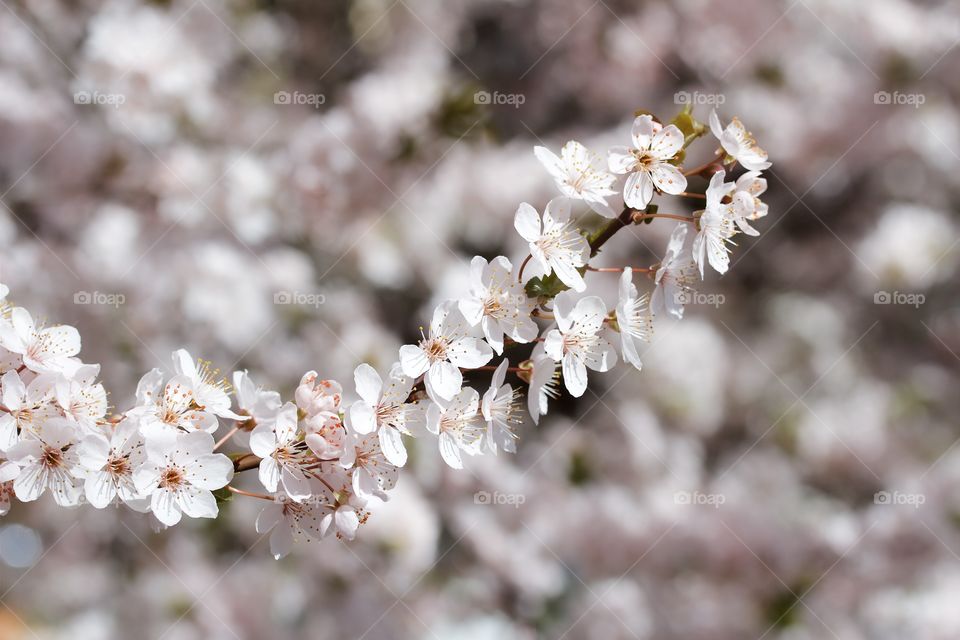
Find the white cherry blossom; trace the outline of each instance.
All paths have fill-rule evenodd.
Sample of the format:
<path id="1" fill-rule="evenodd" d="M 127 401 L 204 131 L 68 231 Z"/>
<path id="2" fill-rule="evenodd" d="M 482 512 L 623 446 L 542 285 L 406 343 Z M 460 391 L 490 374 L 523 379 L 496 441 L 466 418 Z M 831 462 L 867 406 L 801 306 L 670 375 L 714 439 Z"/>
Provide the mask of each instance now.
<path id="1" fill-rule="evenodd" d="M 20 472 L 20 468 L 17 464 L 5 460 L 0 462 L 0 516 L 4 516 L 9 512 L 11 504 L 11 498 L 15 496 L 15 492 L 13 482 Z"/>
<path id="2" fill-rule="evenodd" d="M 321 379 L 316 371 L 309 371 L 303 375 L 295 392 L 295 400 L 297 405 L 318 429 L 323 426 L 340 422 L 340 406 L 342 399 L 342 386 L 334 380 Z"/>
<path id="3" fill-rule="evenodd" d="M 115 425 L 106 425 L 103 433 L 90 433 L 81 440 L 78 446 L 79 463 L 85 470 L 84 490 L 87 501 L 96 508 L 101 509 L 113 503 L 117 497 L 130 507 L 142 511 L 146 510 L 148 503 L 138 492 L 133 480 L 133 474 L 146 460 L 143 437 L 139 431 L 139 425 L 134 418 L 126 418 Z"/>
<path id="4" fill-rule="evenodd" d="M 179 376 L 183 376 L 190 381 L 194 401 L 198 409 L 209 412 L 216 416 L 223 418 L 243 421 L 244 417 L 232 412 L 230 398 L 227 392 L 229 385 L 225 380 L 219 377 L 219 371 L 212 369 L 209 361 L 199 360 L 195 362 L 191 355 L 184 349 L 179 349 L 173 353 L 174 372 Z"/>
<path id="5" fill-rule="evenodd" d="M 527 409 L 535 424 L 539 424 L 539 417 L 548 413 L 548 404 L 550 400 L 558 398 L 560 394 L 560 364 L 547 355 L 543 348 L 543 343 L 539 343 L 530 356 L 530 366 L 532 370 L 529 374 L 529 387 L 527 397 Z"/>
<path id="6" fill-rule="evenodd" d="M 600 372 L 609 371 L 617 362 L 616 351 L 607 339 L 601 335 L 607 311 L 602 299 L 596 296 L 587 296 L 574 303 L 571 292 L 563 292 L 556 297 L 554 303 L 554 314 L 558 326 L 547 334 L 544 344 L 545 351 L 554 361 L 561 362 L 564 382 L 569 393 L 575 397 L 583 396 L 587 385 L 587 368 Z"/>
<path id="7" fill-rule="evenodd" d="M 485 365 L 493 356 L 492 348 L 485 341 L 467 335 L 469 325 L 455 305 L 448 302 L 440 305 L 435 309 L 428 333 L 417 345 L 404 345 L 400 350 L 400 361 L 404 375 L 414 379 L 425 374 L 425 385 L 431 393 L 444 400 L 450 400 L 461 390 L 463 377 L 460 368 L 472 369 Z"/>
<path id="8" fill-rule="evenodd" d="M 464 317 L 471 326 L 481 325 L 486 340 L 498 355 L 502 353 L 504 334 L 516 342 L 527 343 L 537 338 L 538 328 L 531 316 L 537 302 L 527 296 L 522 285 L 515 276 L 510 262 L 505 256 L 499 256 L 489 263 L 482 256 L 474 256 L 470 266 L 470 295 L 459 300 L 458 306 Z"/>
<path id="9" fill-rule="evenodd" d="M 61 377 L 55 385 L 55 393 L 57 402 L 65 417 L 75 422 L 87 431 L 93 430 L 99 421 L 103 419 L 108 409 L 107 396 L 104 386 L 96 381 L 100 371 L 100 365 L 82 365 L 72 372 L 69 378 Z"/>
<path id="10" fill-rule="evenodd" d="M 426 413 L 426 429 L 438 437 L 441 457 L 451 468 L 463 469 L 462 452 L 472 456 L 481 453 L 482 440 L 485 430 L 478 416 L 479 394 L 475 389 L 469 387 L 462 389 L 450 402 L 439 398 L 434 398 Z"/>
<path id="11" fill-rule="evenodd" d="M 693 242 L 692 249 L 693 258 L 699 269 L 700 275 L 704 278 L 704 265 L 707 260 L 711 267 L 719 273 L 724 273 L 728 270 L 731 238 L 736 232 L 729 209 L 729 204 L 723 204 L 722 199 L 729 194 L 734 184 L 724 182 L 725 172 L 721 170 L 713 175 L 706 192 L 706 206 L 697 222 L 699 230 Z"/>
<path id="12" fill-rule="evenodd" d="M 493 373 L 490 387 L 485 393 L 481 401 L 481 409 L 482 415 L 487 424 L 487 429 L 485 441 L 491 453 L 496 454 L 501 449 L 509 453 L 516 453 L 516 426 L 521 422 L 520 411 L 519 391 L 515 389 L 509 384 L 505 384 L 505 379 L 509 364 L 508 360 L 504 359 Z"/>
<path id="13" fill-rule="evenodd" d="M 264 487 L 273 494 L 281 484 L 285 494 L 295 501 L 300 502 L 311 496 L 310 479 L 302 467 L 306 448 L 302 445 L 298 425 L 297 407 L 292 403 L 287 403 L 280 409 L 273 425 L 263 424 L 256 427 L 251 434 L 249 444 L 251 451 L 261 458 L 258 471 L 260 480 Z"/>
<path id="14" fill-rule="evenodd" d="M 619 296 L 615 313 L 621 341 L 621 352 L 624 360 L 633 365 L 637 370 L 641 370 L 642 365 L 636 341 L 649 342 L 653 329 L 652 318 L 648 307 L 646 294 L 639 295 L 636 287 L 633 282 L 633 273 L 631 267 L 626 267 L 621 275 L 619 287 Z"/>
<path id="15" fill-rule="evenodd" d="M 283 403 L 278 392 L 264 389 L 254 384 L 247 371 L 237 371 L 233 373 L 233 386 L 238 406 L 238 414 L 246 418 L 242 424 L 247 430 L 259 425 L 272 425 Z"/>
<path id="16" fill-rule="evenodd" d="M 394 487 L 397 481 L 399 468 L 388 461 L 380 447 L 378 434 L 352 434 L 339 461 L 340 465 L 346 469 L 352 469 L 352 484 L 353 492 L 361 499 L 366 500 L 374 496 L 383 500 L 389 500 L 386 492 Z"/>
<path id="17" fill-rule="evenodd" d="M 270 531 L 270 544 L 271 554 L 278 560 L 288 554 L 297 540 L 316 541 L 323 537 L 322 528 L 323 517 L 333 511 L 332 507 L 316 500 L 311 500 L 301 503 L 296 502 L 282 494 L 276 494 L 273 502 L 266 505 L 256 519 L 256 531 L 261 534 Z"/>
<path id="18" fill-rule="evenodd" d="M 753 236 L 758 236 L 759 232 L 752 227 L 749 222 L 766 216 L 768 211 L 768 205 L 762 202 L 759 196 L 765 192 L 767 187 L 766 179 L 762 178 L 759 171 L 750 171 L 740 176 L 736 181 L 732 196 L 730 211 L 733 221 L 743 233 Z"/>
<path id="19" fill-rule="evenodd" d="M 174 438 L 148 439 L 146 443 L 147 460 L 134 474 L 135 487 L 142 495 L 150 497 L 151 511 L 160 522 L 168 526 L 173 526 L 181 520 L 183 514 L 195 518 L 215 518 L 219 512 L 215 497 L 212 492 L 227 485 L 233 476 L 233 464 L 227 456 L 213 453 L 214 440 L 209 434 L 199 431 L 177 434 Z"/>
<path id="20" fill-rule="evenodd" d="M 129 412 L 140 420 L 142 432 L 148 438 L 174 435 L 182 431 L 200 431 L 212 433 L 220 426 L 216 417 L 211 413 L 197 408 L 193 383 L 184 375 L 175 376 L 164 384 L 162 371 L 154 368 L 140 379 L 136 392 L 137 406 Z"/>
<path id="21" fill-rule="evenodd" d="M 566 285 L 577 291 L 585 291 L 586 285 L 582 276 L 578 269 L 585 266 L 590 256 L 590 248 L 586 239 L 573 224 L 570 218 L 570 200 L 565 197 L 557 197 L 548 203 L 541 218 L 533 207 L 526 203 L 521 203 L 516 212 L 514 225 L 519 234 L 528 242 L 532 265 L 538 272 L 530 275 L 548 275 L 553 272 Z"/>
<path id="22" fill-rule="evenodd" d="M 336 507 L 333 511 L 329 511 L 322 517 L 320 526 L 321 536 L 325 537 L 333 533 L 339 538 L 349 540 L 353 540 L 361 522 L 361 516 L 356 507 L 349 504 L 344 504 Z"/>
<path id="23" fill-rule="evenodd" d="M 601 161 L 599 157 L 579 142 L 571 140 L 563 146 L 559 157 L 544 146 L 535 146 L 534 153 L 553 178 L 563 195 L 570 198 L 583 200 L 593 211 L 608 218 L 615 218 L 617 214 L 609 205 L 606 198 L 617 193 L 612 187 L 616 180 L 615 176 L 598 167 Z"/>
<path id="24" fill-rule="evenodd" d="M 609 170 L 616 174 L 629 174 L 624 185 L 624 201 L 627 206 L 636 209 L 643 209 L 649 204 L 653 197 L 655 189 L 668 194 L 678 194 L 686 190 L 687 181 L 682 172 L 669 161 L 674 159 L 683 147 L 684 141 L 683 133 L 673 124 L 664 127 L 649 115 L 642 115 L 635 118 L 632 128 L 633 147 L 617 146 L 610 149 L 608 155 Z"/>
<path id="25" fill-rule="evenodd" d="M 14 490 L 17 498 L 25 502 L 34 501 L 49 490 L 59 506 L 74 506 L 78 504 L 82 493 L 82 487 L 77 450 L 77 431 L 73 423 L 63 418 L 51 418 L 37 426 L 35 432 L 26 437 L 7 451 L 7 457 L 21 467 L 20 473 L 14 481 Z"/>
<path id="26" fill-rule="evenodd" d="M 680 222 L 671 234 L 664 257 L 655 272 L 655 288 L 651 298 L 650 310 L 654 315 L 667 314 L 681 320 L 684 312 L 684 304 L 693 292 L 692 285 L 695 280 L 697 267 L 687 246 L 688 223 Z"/>
<path id="27" fill-rule="evenodd" d="M 80 335 L 74 327 L 63 325 L 44 328 L 35 324 L 29 312 L 21 307 L 15 307 L 10 312 L 9 322 L 0 322 L 0 346 L 15 354 L 22 356 L 23 364 L 29 369 L 37 373 L 60 373 L 74 366 L 71 359 L 78 354 L 81 348 Z"/>
<path id="28" fill-rule="evenodd" d="M 304 442 L 317 458 L 327 460 L 338 458 L 343 453 L 348 435 L 343 422 L 339 420 L 322 419 L 318 415 L 303 421 L 305 435 Z"/>
<path id="29" fill-rule="evenodd" d="M 34 432 L 42 422 L 58 414 L 50 402 L 57 378 L 53 375 L 43 374 L 36 376 L 26 386 L 17 371 L 7 371 L 0 379 L 2 390 L 2 402 L 7 411 L 0 413 L 0 451 L 6 451 L 18 442 L 22 433 Z"/>
<path id="30" fill-rule="evenodd" d="M 414 382 L 412 378 L 405 376 L 399 363 L 395 363 L 391 369 L 386 388 L 381 378 L 374 368 L 364 363 L 356 368 L 354 374 L 356 390 L 361 399 L 352 404 L 348 413 L 349 425 L 354 432 L 363 435 L 376 431 L 383 454 L 391 464 L 402 467 L 407 462 L 407 452 L 401 436 L 409 433 L 408 424 L 415 407 L 407 402 Z"/>
<path id="31" fill-rule="evenodd" d="M 723 149 L 728 155 L 734 158 L 745 168 L 751 171 L 757 171 L 769 168 L 772 164 L 768 159 L 768 154 L 757 143 L 753 136 L 736 117 L 724 128 L 715 109 L 710 114 L 709 120 L 711 131 L 720 142 Z"/>

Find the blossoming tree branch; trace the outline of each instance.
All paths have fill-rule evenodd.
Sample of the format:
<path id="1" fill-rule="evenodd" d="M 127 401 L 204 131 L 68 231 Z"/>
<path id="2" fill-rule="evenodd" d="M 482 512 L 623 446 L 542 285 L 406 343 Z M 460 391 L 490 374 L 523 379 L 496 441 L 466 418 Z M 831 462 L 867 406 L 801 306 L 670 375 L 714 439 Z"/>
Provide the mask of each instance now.
<path id="1" fill-rule="evenodd" d="M 140 379 L 132 408 L 109 416 L 106 390 L 97 380 L 101 366 L 80 361 L 81 339 L 75 327 L 37 325 L 28 310 L 7 303 L 8 288 L 0 284 L 0 515 L 8 513 L 13 499 L 29 503 L 47 494 L 63 508 L 87 503 L 100 510 L 118 502 L 172 527 L 184 518 L 216 518 L 220 501 L 236 495 L 264 502 L 255 529 L 269 534 L 272 553 L 278 558 L 288 553 L 295 539 L 315 540 L 331 534 L 351 540 L 368 517 L 370 500 L 387 500 L 407 459 L 405 437 L 433 438 L 446 465 L 460 469 L 466 456 L 514 452 L 524 407 L 535 424 L 563 389 L 576 398 L 586 392 L 589 371 L 606 373 L 622 360 L 640 370 L 639 342 L 649 341 L 658 317 L 681 318 L 694 286 L 709 267 L 724 274 L 735 234 L 758 235 L 751 223 L 767 214 L 761 171 L 771 166 L 766 154 L 736 118 L 724 126 L 715 111 L 706 125 L 696 120 L 688 106 L 666 126 L 649 113 L 635 116 L 630 145 L 608 149 L 605 162 L 577 141 L 566 142 L 558 155 L 541 146 L 533 150 L 561 192 L 540 211 L 529 203 L 519 204 L 513 224 L 530 251 L 516 266 L 506 256 L 471 260 L 469 291 L 436 307 L 419 343 L 401 346 L 396 363 L 386 372 L 361 363 L 354 372 L 353 393 L 311 371 L 304 374 L 291 402 L 256 385 L 246 371 L 233 372 L 231 385 L 209 364 L 180 349 L 173 354 L 173 376 L 154 369 Z M 658 221 L 676 225 L 659 263 L 648 267 L 596 267 L 590 264 L 605 243 L 624 227 Z M 712 133 L 717 150 L 707 163 L 689 170 L 683 166 L 689 145 Z M 589 279 L 607 277 L 619 275 L 619 299 L 613 309 L 590 291 Z M 703 208 L 692 215 L 661 212 L 655 199 L 664 195 L 686 197 Z M 589 234 L 573 213 L 578 206 L 587 219 L 602 215 L 606 222 Z M 261 486 L 254 492 L 234 484 L 243 473 L 255 474 Z M 243 451 L 227 455 L 219 451 L 229 442 Z M 489 387 L 478 389 L 468 383 L 490 379 Z M 688 177 L 703 185 L 701 191 L 689 186 Z M 640 294 L 638 279 L 653 290 Z M 622 196 L 622 209 L 610 206 Z"/>

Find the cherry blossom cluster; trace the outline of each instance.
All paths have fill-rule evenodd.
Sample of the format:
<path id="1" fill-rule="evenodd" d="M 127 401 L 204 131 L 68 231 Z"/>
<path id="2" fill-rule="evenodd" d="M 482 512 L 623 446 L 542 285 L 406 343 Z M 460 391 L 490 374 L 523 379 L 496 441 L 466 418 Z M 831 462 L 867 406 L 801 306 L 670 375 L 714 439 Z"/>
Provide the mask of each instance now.
<path id="1" fill-rule="evenodd" d="M 558 156 L 542 146 L 533 150 L 561 191 L 542 211 L 525 202 L 516 210 L 515 227 L 530 251 L 517 267 L 506 256 L 472 258 L 469 287 L 460 298 L 440 302 L 417 343 L 400 347 L 397 361 L 383 375 L 367 363 L 357 366 L 348 402 L 340 384 L 310 371 L 303 376 L 290 401 L 255 384 L 246 371 L 233 371 L 230 384 L 210 363 L 176 350 L 168 375 L 155 368 L 140 379 L 131 408 L 110 414 L 105 389 L 97 380 L 101 366 L 80 361 L 81 340 L 76 328 L 37 324 L 27 310 L 6 302 L 8 289 L 0 284 L 0 515 L 9 511 L 11 498 L 30 503 L 48 492 L 59 506 L 75 507 L 85 502 L 99 509 L 121 503 L 170 527 L 184 518 L 216 518 L 221 502 L 237 494 L 266 501 L 255 527 L 269 535 L 274 556 L 286 555 L 295 539 L 317 540 L 331 534 L 350 540 L 368 517 L 371 500 L 387 500 L 407 459 L 406 438 L 435 437 L 441 458 L 452 468 L 463 468 L 466 457 L 516 451 L 517 429 L 527 412 L 535 424 L 563 389 L 577 398 L 586 392 L 589 371 L 609 372 L 621 359 L 640 370 L 640 344 L 650 340 L 658 316 L 682 317 L 698 274 L 702 280 L 707 265 L 721 274 L 727 270 L 735 234 L 758 235 L 751 223 L 767 214 L 761 171 L 771 166 L 766 154 L 736 117 L 724 127 L 715 111 L 705 126 L 687 108 L 666 126 L 647 113 L 633 120 L 631 145 L 610 148 L 605 167 L 598 156 L 576 141 L 565 143 Z M 604 243 L 621 228 L 658 219 L 678 220 L 660 262 L 650 267 L 598 267 L 590 265 Z M 720 147 L 707 163 L 688 171 L 682 165 L 690 143 L 712 132 Z M 588 280 L 606 272 L 620 273 L 618 301 L 612 308 L 588 287 Z M 691 215 L 661 213 L 655 198 L 688 197 L 704 206 Z M 234 477 L 256 468 L 257 492 L 236 486 Z M 633 279 L 638 272 L 647 275 L 653 292 L 641 294 Z M 703 192 L 689 191 L 688 177 L 703 179 Z M 242 450 L 227 455 L 219 451 L 228 442 Z M 573 214 L 579 200 L 588 208 L 578 219 Z M 746 171 L 727 181 L 739 163 Z M 620 212 L 610 204 L 622 192 Z"/>

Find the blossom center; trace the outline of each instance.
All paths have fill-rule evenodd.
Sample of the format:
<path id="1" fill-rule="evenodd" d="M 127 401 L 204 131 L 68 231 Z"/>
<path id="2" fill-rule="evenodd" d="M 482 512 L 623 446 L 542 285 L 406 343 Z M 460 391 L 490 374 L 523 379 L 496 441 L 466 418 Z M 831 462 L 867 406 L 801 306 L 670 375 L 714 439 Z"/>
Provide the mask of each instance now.
<path id="1" fill-rule="evenodd" d="M 114 476 L 126 476 L 130 471 L 130 465 L 128 459 L 125 457 L 116 457 L 109 459 L 107 465 L 107 469 L 110 474 Z"/>
<path id="2" fill-rule="evenodd" d="M 183 470 L 175 466 L 171 466 L 164 469 L 160 477 L 160 487 L 166 489 L 171 489 L 176 490 L 185 483 L 185 479 Z"/>
<path id="3" fill-rule="evenodd" d="M 598 336 L 573 332 L 563 336 L 563 348 L 565 353 L 572 353 L 576 355 L 591 351 L 595 347 L 598 342 Z"/>
<path id="4" fill-rule="evenodd" d="M 432 362 L 440 361 L 446 359 L 448 345 L 446 340 L 442 338 L 431 338 L 421 342 L 421 347 L 428 359 Z"/>
<path id="5" fill-rule="evenodd" d="M 41 456 L 41 464 L 48 468 L 56 468 L 63 465 L 63 450 L 58 447 L 45 446 L 42 451 Z"/>

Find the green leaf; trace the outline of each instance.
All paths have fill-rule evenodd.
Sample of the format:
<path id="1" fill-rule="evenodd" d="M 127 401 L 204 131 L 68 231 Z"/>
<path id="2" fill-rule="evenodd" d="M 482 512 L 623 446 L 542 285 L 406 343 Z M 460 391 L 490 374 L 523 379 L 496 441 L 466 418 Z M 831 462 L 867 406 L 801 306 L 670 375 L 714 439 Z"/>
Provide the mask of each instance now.
<path id="1" fill-rule="evenodd" d="M 552 298 L 561 292 L 569 288 L 553 273 L 548 276 L 542 277 L 535 277 L 529 280 L 525 286 L 527 295 L 532 298 Z"/>
<path id="2" fill-rule="evenodd" d="M 225 487 L 212 492 L 218 504 L 226 503 L 232 501 L 235 495 L 230 490 Z"/>

